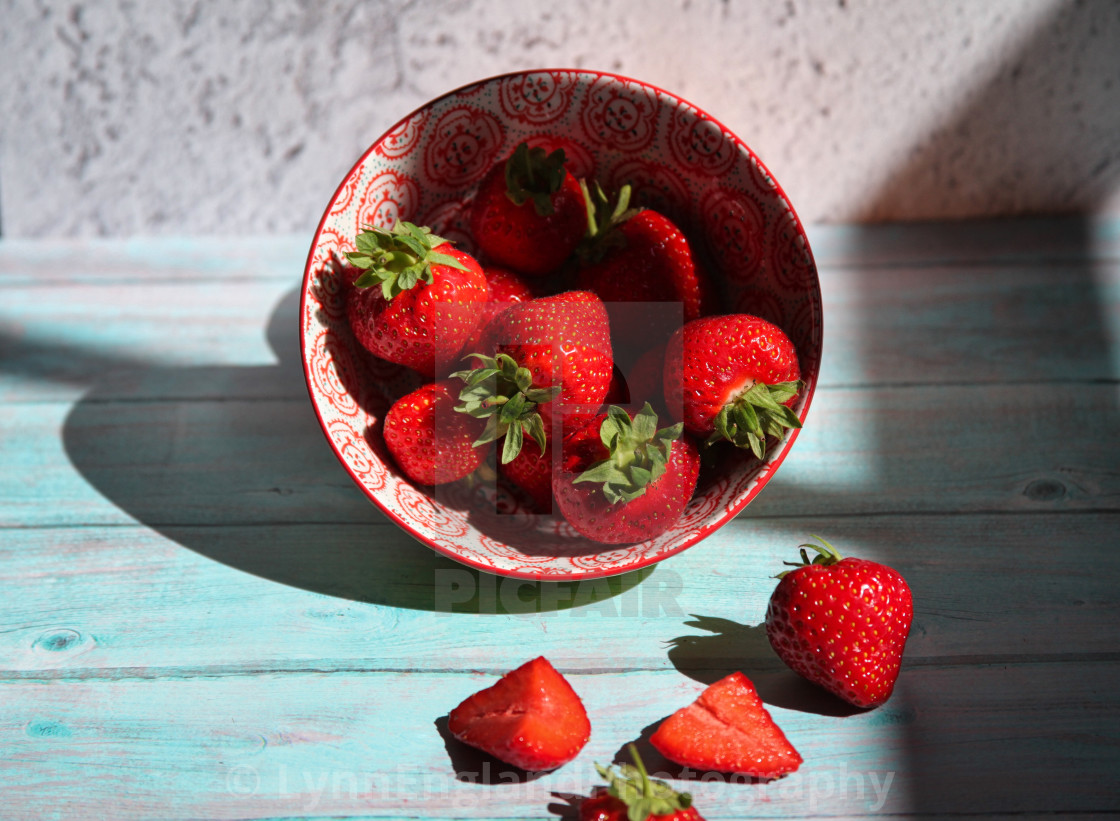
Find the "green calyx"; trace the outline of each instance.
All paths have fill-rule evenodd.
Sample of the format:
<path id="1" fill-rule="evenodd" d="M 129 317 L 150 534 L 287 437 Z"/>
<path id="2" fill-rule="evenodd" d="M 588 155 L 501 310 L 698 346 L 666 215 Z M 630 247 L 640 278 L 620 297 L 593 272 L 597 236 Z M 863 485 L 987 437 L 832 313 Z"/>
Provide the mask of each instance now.
<path id="1" fill-rule="evenodd" d="M 782 438 L 786 429 L 802 427 L 800 419 L 785 403 L 795 396 L 801 389 L 802 383 L 796 380 L 769 385 L 757 382 L 721 409 L 715 420 L 715 432 L 707 439 L 707 444 L 726 439 L 741 448 L 749 448 L 759 460 L 765 457 L 767 437 Z"/>
<path id="2" fill-rule="evenodd" d="M 648 403 L 632 418 L 620 407 L 610 406 L 600 428 L 600 439 L 609 452 L 608 459 L 597 462 L 577 477 L 574 482 L 593 482 L 602 484 L 604 494 L 611 504 L 629 502 L 644 494 L 648 486 L 664 474 L 670 457 L 672 442 L 680 438 L 684 427 L 681 423 L 658 430 L 656 413 Z"/>
<path id="3" fill-rule="evenodd" d="M 448 241 L 433 234 L 429 228 L 417 226 L 407 221 L 400 221 L 389 231 L 370 225 L 356 237 L 357 250 L 346 254 L 348 261 L 354 266 L 365 271 L 354 282 L 355 287 L 363 288 L 380 285 L 384 298 L 388 300 L 417 285 L 421 281 L 431 284 L 433 279 L 432 265 L 438 264 L 465 270 L 466 266 L 453 256 L 432 250 Z"/>
<path id="4" fill-rule="evenodd" d="M 805 543 L 799 546 L 801 562 L 783 562 L 783 564 L 794 568 L 810 566 L 831 566 L 840 562 L 843 557 L 830 543 L 821 537 L 814 535 L 810 537 L 821 544 Z M 794 571 L 790 570 L 776 574 L 775 578 L 782 578 Z M 818 554 L 810 559 L 807 552 L 807 548 L 813 549 Z"/>
<path id="5" fill-rule="evenodd" d="M 612 768 L 594 764 L 601 777 L 607 781 L 608 794 L 622 801 L 627 807 L 627 817 L 629 821 L 643 821 L 651 817 L 668 815 L 688 809 L 693 801 L 689 793 L 676 791 L 666 782 L 650 778 L 634 744 L 629 744 L 628 749 L 635 765 L 618 764 L 618 774 Z"/>
<path id="6" fill-rule="evenodd" d="M 596 181 L 591 188 L 585 180 L 580 180 L 587 216 L 587 233 L 575 251 L 581 264 L 587 265 L 599 262 L 611 251 L 625 246 L 625 237 L 617 228 L 643 209 L 630 207 L 631 189 L 630 185 L 623 185 L 613 201 Z"/>
<path id="7" fill-rule="evenodd" d="M 566 159 L 563 149 L 557 149 L 550 153 L 540 147 L 530 148 L 525 142 L 519 144 L 505 164 L 506 194 L 513 203 L 519 206 L 531 201 L 537 214 L 541 216 L 549 216 L 554 212 L 553 195 L 560 190 L 566 171 L 564 167 Z"/>
<path id="8" fill-rule="evenodd" d="M 502 465 L 512 461 L 521 450 L 526 434 L 535 441 L 543 454 L 547 444 L 543 421 L 537 410 L 538 405 L 551 401 L 560 393 L 560 387 L 536 388 L 532 387 L 532 373 L 506 354 L 491 357 L 475 354 L 470 357 L 478 360 L 483 364 L 475 369 L 456 372 L 451 376 L 460 379 L 466 384 L 459 395 L 460 404 L 454 410 L 488 421 L 483 432 L 473 445 L 478 447 L 504 437 L 501 459 Z"/>

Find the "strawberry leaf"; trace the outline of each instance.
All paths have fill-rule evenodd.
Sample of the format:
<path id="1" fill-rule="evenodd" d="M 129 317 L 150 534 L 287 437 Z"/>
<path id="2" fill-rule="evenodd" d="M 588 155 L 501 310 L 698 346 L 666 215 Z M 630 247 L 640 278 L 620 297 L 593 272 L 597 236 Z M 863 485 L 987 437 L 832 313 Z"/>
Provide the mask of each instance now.
<path id="1" fill-rule="evenodd" d="M 684 427 L 679 423 L 669 428 L 657 429 L 657 415 L 647 402 L 632 419 L 625 410 L 617 406 L 610 406 L 599 428 L 600 440 L 608 452 L 608 457 L 593 464 L 574 479 L 574 483 L 587 482 L 601 484 L 604 495 L 611 504 L 626 503 L 643 495 L 649 486 L 665 473 L 671 452 L 672 443 L 681 436 Z"/>
<path id="2" fill-rule="evenodd" d="M 537 410 L 538 406 L 554 399 L 561 392 L 558 386 L 532 388 L 532 372 L 521 366 L 508 354 L 499 354 L 495 357 L 473 354 L 469 357 L 481 363 L 477 368 L 455 372 L 452 376 L 464 382 L 455 411 L 488 421 L 483 433 L 473 445 L 478 446 L 506 437 L 502 448 L 501 463 L 506 464 L 517 456 L 523 445 L 526 433 L 539 445 L 542 455 L 548 445 L 542 418 Z"/>
<path id="3" fill-rule="evenodd" d="M 502 455 L 502 463 L 506 464 L 513 460 L 519 453 L 523 443 L 523 427 L 519 424 L 507 425 Z"/>
<path id="4" fill-rule="evenodd" d="M 585 236 L 576 250 L 577 259 L 584 266 L 599 262 L 611 252 L 626 246 L 625 237 L 618 227 L 643 209 L 629 207 L 631 189 L 629 185 L 623 185 L 615 198 L 611 199 L 596 181 L 593 190 L 585 180 L 580 180 L 586 211 L 588 228 Z"/>
<path id="5" fill-rule="evenodd" d="M 530 149 L 527 143 L 521 142 L 505 164 L 506 195 L 517 207 L 531 201 L 537 214 L 543 217 L 553 215 L 555 208 L 552 197 L 561 188 L 566 171 L 564 167 L 567 158 L 561 148 L 549 153 L 541 146 Z"/>
<path id="6" fill-rule="evenodd" d="M 542 417 L 538 414 L 532 414 L 522 422 L 522 427 L 538 445 L 542 456 L 547 448 L 547 442 Z"/>
<path id="7" fill-rule="evenodd" d="M 389 231 L 370 225 L 354 239 L 358 251 L 346 253 L 347 258 L 352 265 L 364 271 L 354 282 L 355 287 L 364 288 L 380 285 L 384 299 L 389 300 L 423 282 L 430 284 L 434 281 L 433 264 L 464 270 L 468 267 L 452 255 L 432 250 L 448 241 L 432 234 L 430 229 L 401 220 Z"/>
<path id="8" fill-rule="evenodd" d="M 621 801 L 627 806 L 627 818 L 631 821 L 644 821 L 652 817 L 662 816 L 689 809 L 693 803 L 690 793 L 676 791 L 665 781 L 650 779 L 634 744 L 627 746 L 636 765 L 619 764 L 617 773 L 596 763 L 595 767 L 601 777 L 608 782 L 607 793 Z"/>
<path id="9" fill-rule="evenodd" d="M 812 565 L 829 566 L 839 563 L 843 557 L 828 541 L 817 535 L 811 535 L 811 538 L 816 540 L 821 544 L 811 543 L 806 543 L 799 545 L 800 562 L 783 561 L 784 565 L 796 568 Z M 809 559 L 806 548 L 812 548 L 818 554 L 811 560 Z M 794 571 L 784 571 L 775 575 L 775 578 L 782 578 Z"/>
<path id="10" fill-rule="evenodd" d="M 781 439 L 787 430 L 801 428 L 801 422 L 796 413 L 784 403 L 793 399 L 802 388 L 801 381 L 790 381 L 771 385 L 757 381 L 720 410 L 714 421 L 714 432 L 707 441 L 707 445 L 722 440 L 730 441 L 738 447 L 750 450 L 760 460 L 766 456 L 768 438 Z"/>

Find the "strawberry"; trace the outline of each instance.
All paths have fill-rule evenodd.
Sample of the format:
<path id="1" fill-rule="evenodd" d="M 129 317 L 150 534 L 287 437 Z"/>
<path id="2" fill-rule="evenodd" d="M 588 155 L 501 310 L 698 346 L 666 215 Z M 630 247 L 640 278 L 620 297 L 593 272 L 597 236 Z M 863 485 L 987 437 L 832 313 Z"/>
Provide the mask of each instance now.
<path id="1" fill-rule="evenodd" d="M 478 324 L 481 311 L 489 299 L 485 275 L 476 260 L 425 228 L 401 221 L 390 231 L 372 227 L 356 236 L 357 251 L 347 253 L 350 264 L 363 271 L 354 281 L 347 298 L 347 317 L 358 341 L 369 351 L 385 360 L 410 367 L 431 378 L 444 371 L 455 359 Z"/>
<path id="2" fill-rule="evenodd" d="M 558 269 L 570 256 L 585 232 L 586 214 L 583 196 L 578 181 L 566 172 L 564 151 L 560 148 L 548 153 L 546 149 L 521 143 L 506 161 L 490 170 L 481 182 L 469 212 L 469 227 L 478 247 L 489 260 L 529 276 L 544 276 Z"/>
<path id="3" fill-rule="evenodd" d="M 523 447 L 515 458 L 507 463 L 498 466 L 498 473 L 510 483 L 521 490 L 533 504 L 534 511 L 541 513 L 550 513 L 552 508 L 552 464 L 553 458 L 552 443 L 548 442 L 543 453 L 536 447 Z"/>
<path id="4" fill-rule="evenodd" d="M 705 821 L 691 805 L 691 794 L 675 792 L 665 781 L 650 779 L 635 746 L 630 743 L 629 750 L 635 765 L 619 765 L 620 774 L 596 764 L 596 770 L 610 785 L 596 787 L 591 796 L 579 803 L 579 821 Z"/>
<path id="5" fill-rule="evenodd" d="M 561 462 L 553 478 L 553 488 L 558 508 L 574 529 L 593 541 L 615 544 L 639 542 L 656 537 L 677 521 L 694 492 L 699 472 L 699 454 L 695 445 L 683 435 L 681 424 L 658 430 L 656 414 L 648 404 L 632 417 L 620 407 L 614 406 L 562 441 Z"/>
<path id="6" fill-rule="evenodd" d="M 798 358 L 792 343 L 777 325 L 747 313 L 705 317 L 689 322 L 675 333 L 667 348 L 664 376 L 665 397 L 682 397 L 681 416 L 686 430 L 709 442 L 727 439 L 739 447 L 748 448 L 761 460 L 765 455 L 767 437 L 781 438 L 787 428 L 801 428 L 801 421 L 790 408 L 801 388 Z"/>
<path id="7" fill-rule="evenodd" d="M 463 347 L 463 351 L 468 354 L 484 350 L 486 346 L 486 333 L 492 320 L 511 304 L 528 301 L 534 297 L 533 290 L 519 275 L 510 270 L 495 266 L 486 266 L 484 270 L 489 290 L 488 302 L 482 309 L 477 328 Z"/>
<path id="8" fill-rule="evenodd" d="M 587 236 L 577 251 L 582 264 L 577 276 L 576 287 L 595 291 L 609 307 L 614 331 L 630 338 L 650 339 L 650 334 L 668 336 L 676 327 L 666 328 L 665 314 L 636 306 L 628 307 L 614 303 L 673 302 L 681 305 L 681 321 L 687 322 L 701 317 L 709 298 L 710 284 L 684 233 L 668 218 L 653 209 L 629 209 L 630 188 L 624 185 L 613 205 L 597 185 L 593 194 L 584 182 L 583 192 L 587 202 L 588 226 Z"/>
<path id="9" fill-rule="evenodd" d="M 489 421 L 482 442 L 505 438 L 500 462 L 507 463 L 520 452 L 524 432 L 533 436 L 542 451 L 556 421 L 565 433 L 582 425 L 599 411 L 610 385 L 613 363 L 608 317 L 602 302 L 591 292 L 572 291 L 510 305 L 491 322 L 486 336 L 496 351 L 496 356 L 474 357 L 481 367 L 455 374 L 465 382 L 459 411 Z"/>
<path id="10" fill-rule="evenodd" d="M 628 371 L 626 380 L 630 393 L 630 402 L 634 404 L 648 402 L 657 410 L 662 410 L 668 407 L 663 391 L 663 373 L 666 352 L 664 346 L 655 346 L 642 354 Z"/>
<path id="11" fill-rule="evenodd" d="M 626 379 L 617 361 L 615 361 L 612 368 L 612 374 L 607 393 L 604 399 L 604 403 L 624 405 L 629 403 L 630 393 L 629 387 Z"/>
<path id="12" fill-rule="evenodd" d="M 801 545 L 801 563 L 791 563 L 796 569 L 779 574 L 780 580 L 770 599 L 765 620 L 768 638 L 775 652 L 791 669 L 861 709 L 877 706 L 888 700 L 894 688 L 913 617 L 912 591 L 897 571 L 876 562 L 852 557 L 843 558 L 827 541 L 814 536 L 822 543 Z M 811 548 L 819 554 L 810 561 L 805 548 Z"/>
<path id="13" fill-rule="evenodd" d="M 484 423 L 453 411 L 460 387 L 456 380 L 448 379 L 424 385 L 397 400 L 385 415 L 383 433 L 386 446 L 398 465 L 411 480 L 424 485 L 437 485 L 457 480 L 471 474 L 483 461 L 486 450 L 472 446 L 482 433 Z"/>
<path id="14" fill-rule="evenodd" d="M 669 760 L 687 767 L 748 775 L 758 778 L 776 778 L 795 771 L 803 760 L 768 713 L 750 680 L 740 672 L 735 672 L 707 687 L 693 703 L 677 711 L 662 722 L 650 738 L 651 744 Z"/>
<path id="15" fill-rule="evenodd" d="M 573 759 L 589 739 L 591 726 L 584 705 L 565 678 L 542 655 L 501 676 L 497 683 L 470 696 L 449 713 L 448 730 L 459 740 L 484 751 L 505 762 L 528 771 L 552 770 Z"/>

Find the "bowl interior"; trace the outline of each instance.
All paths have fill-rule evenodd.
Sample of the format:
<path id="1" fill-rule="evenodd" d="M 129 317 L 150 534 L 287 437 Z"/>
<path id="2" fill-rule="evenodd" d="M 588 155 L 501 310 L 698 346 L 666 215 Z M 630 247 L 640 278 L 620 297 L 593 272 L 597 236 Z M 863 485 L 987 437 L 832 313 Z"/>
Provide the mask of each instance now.
<path id="1" fill-rule="evenodd" d="M 343 283 L 334 259 L 353 249 L 354 236 L 367 224 L 389 227 L 401 219 L 427 226 L 472 251 L 465 225 L 465 208 L 482 176 L 522 141 L 564 148 L 571 173 L 598 180 L 609 190 L 630 183 L 636 203 L 656 208 L 677 221 L 707 264 L 720 290 L 721 311 L 761 315 L 786 331 L 797 348 L 806 385 L 794 409 L 804 421 L 817 381 L 822 343 L 821 298 L 816 268 L 802 227 L 779 185 L 747 146 L 713 118 L 679 97 L 632 79 L 589 71 L 544 70 L 500 76 L 453 91 L 414 111 L 373 144 L 342 182 L 325 212 L 309 252 L 303 287 L 301 337 L 305 371 L 312 401 L 331 446 L 359 488 L 392 519 L 430 547 L 474 567 L 507 576 L 561 580 L 604 576 L 648 566 L 701 540 L 739 513 L 770 479 L 797 437 L 794 430 L 761 461 L 736 452 L 703 478 L 696 495 L 675 527 L 649 542 L 616 547 L 586 541 L 558 517 L 532 514 L 500 487 L 466 489 L 461 483 L 434 489 L 415 486 L 397 470 L 380 439 L 379 422 L 394 399 L 421 383 L 416 374 L 372 357 L 355 342 L 346 320 Z"/>

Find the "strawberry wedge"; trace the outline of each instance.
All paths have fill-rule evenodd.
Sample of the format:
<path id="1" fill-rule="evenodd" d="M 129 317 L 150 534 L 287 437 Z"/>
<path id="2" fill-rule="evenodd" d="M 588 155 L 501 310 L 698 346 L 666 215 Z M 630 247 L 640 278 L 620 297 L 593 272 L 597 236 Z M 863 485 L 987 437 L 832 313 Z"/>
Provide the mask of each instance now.
<path id="1" fill-rule="evenodd" d="M 652 745 L 668 759 L 678 764 L 696 769 L 741 774 L 768 779 L 786 775 L 798 769 L 803 760 L 768 713 L 750 680 L 740 672 L 735 672 L 705 689 L 695 702 L 679 710 L 663 721 L 650 739 Z"/>

